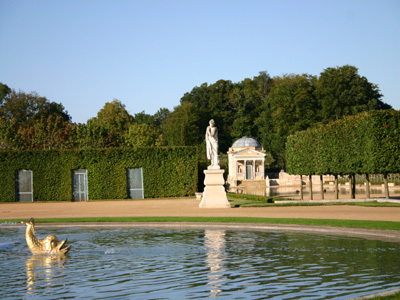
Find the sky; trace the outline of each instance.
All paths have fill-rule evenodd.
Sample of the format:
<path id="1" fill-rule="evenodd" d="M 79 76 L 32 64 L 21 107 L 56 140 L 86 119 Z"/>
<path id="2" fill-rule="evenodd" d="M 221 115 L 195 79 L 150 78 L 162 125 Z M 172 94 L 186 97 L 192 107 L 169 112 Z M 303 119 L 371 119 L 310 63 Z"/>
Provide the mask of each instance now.
<path id="1" fill-rule="evenodd" d="M 237 82 L 257 76 L 261 71 L 266 71 L 272 77 L 292 73 L 318 75 L 327 68 L 348 65 L 357 66 L 359 74 L 378 86 L 383 96 L 382 100 L 400 110 L 400 0 L 394 0 L 203 0 L 64 0 L 0 0 L 0 81 L 16 91 L 35 92 L 54 102 L 61 103 L 71 116 L 73 122 L 82 123 L 95 116 L 105 103 L 119 99 L 131 115 L 142 112 L 153 115 L 161 108 L 172 110 L 180 104 L 181 96 L 204 83 L 212 84 L 221 79 Z"/>

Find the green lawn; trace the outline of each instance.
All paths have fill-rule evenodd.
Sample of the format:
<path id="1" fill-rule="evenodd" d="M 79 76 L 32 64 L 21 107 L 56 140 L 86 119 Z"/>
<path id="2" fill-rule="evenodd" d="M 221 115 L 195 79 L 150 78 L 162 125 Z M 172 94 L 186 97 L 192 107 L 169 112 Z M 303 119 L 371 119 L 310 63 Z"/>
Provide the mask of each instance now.
<path id="1" fill-rule="evenodd" d="M 387 202 L 381 203 L 376 201 L 360 202 L 352 202 L 344 203 L 339 201 L 337 202 L 324 203 L 314 202 L 306 202 L 302 203 L 298 201 L 291 203 L 280 203 L 282 200 L 289 201 L 294 199 L 281 198 L 279 197 L 263 196 L 242 194 L 228 193 L 227 196 L 230 203 L 232 207 L 260 207 L 283 206 L 317 206 L 340 205 L 352 205 L 356 206 L 377 207 L 400 207 L 400 203 L 395 203 Z"/>
<path id="2" fill-rule="evenodd" d="M 400 222 L 380 221 L 348 220 L 318 219 L 276 218 L 263 218 L 241 217 L 94 217 L 90 218 L 51 218 L 35 219 L 35 223 L 66 223 L 89 222 L 159 222 L 187 222 L 222 223 L 246 223 L 269 224 L 285 224 L 306 225 L 329 226 L 346 227 L 391 230 L 400 230 Z M 6 223 L 15 222 L 19 223 L 22 219 L 13 219 L 11 220 L 4 220 L 0 223 Z"/>
<path id="3" fill-rule="evenodd" d="M 370 300 L 400 300 L 400 292 L 398 292 L 392 295 L 386 296 L 385 296 L 370 298 Z"/>

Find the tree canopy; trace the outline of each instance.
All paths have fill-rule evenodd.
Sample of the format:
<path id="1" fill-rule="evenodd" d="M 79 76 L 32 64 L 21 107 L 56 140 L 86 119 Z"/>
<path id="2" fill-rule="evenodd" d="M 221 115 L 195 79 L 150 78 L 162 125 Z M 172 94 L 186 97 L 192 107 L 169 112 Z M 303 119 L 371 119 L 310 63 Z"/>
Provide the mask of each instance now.
<path id="1" fill-rule="evenodd" d="M 204 83 L 185 93 L 176 107 L 171 111 L 163 107 L 153 115 L 146 114 L 144 111 L 130 114 L 123 103 L 116 99 L 106 103 L 96 116 L 88 120 L 86 124 L 73 124 L 70 117 L 63 106 L 32 93 L 16 92 L 0 82 L 0 147 L 4 149 L 34 149 L 49 148 L 53 149 L 80 148 L 84 149 L 93 148 L 152 146 L 186 146 L 201 145 L 204 141 L 205 130 L 210 119 L 214 119 L 219 131 L 220 152 L 226 153 L 233 142 L 243 136 L 251 136 L 260 142 L 266 151 L 272 155 L 275 167 L 284 168 L 286 163 L 285 143 L 288 136 L 300 131 L 311 128 L 366 111 L 391 109 L 390 105 L 384 103 L 378 86 L 359 74 L 357 67 L 347 65 L 343 66 L 327 68 L 318 75 L 302 74 L 288 74 L 272 77 L 265 71 L 252 78 L 247 78 L 237 83 L 222 79 L 210 84 Z"/>
<path id="2" fill-rule="evenodd" d="M 318 116 L 322 123 L 326 123 L 332 120 L 336 120 L 348 115 L 354 115 L 361 112 L 377 109 L 387 109 L 391 107 L 380 100 L 382 96 L 376 84 L 370 83 L 365 77 L 358 74 L 358 69 L 353 66 L 346 65 L 342 67 L 332 68 L 327 68 L 321 73 L 316 86 L 316 96 L 318 100 L 320 108 Z"/>
<path id="3" fill-rule="evenodd" d="M 12 121 L 18 125 L 32 125 L 36 122 L 42 119 L 46 119 L 50 116 L 58 116 L 65 121 L 70 121 L 71 118 L 61 103 L 57 103 L 50 101 L 44 97 L 39 96 L 37 93 L 33 93 L 15 92 L 17 91 L 7 89 L 7 86 L 0 86 L 1 93 L 0 97 L 3 96 L 0 107 L 0 117 L 5 118 L 10 124 Z"/>
<path id="4" fill-rule="evenodd" d="M 0 82 L 0 106 L 1 106 L 6 96 L 11 93 L 11 89 L 6 85 Z"/>
<path id="5" fill-rule="evenodd" d="M 69 143 L 70 138 L 69 134 L 71 117 L 61 103 L 52 102 L 36 93 L 31 93 L 17 92 L 11 89 L 6 85 L 0 83 L 0 148 L 11 149 L 49 149 L 54 147 L 62 149 Z"/>

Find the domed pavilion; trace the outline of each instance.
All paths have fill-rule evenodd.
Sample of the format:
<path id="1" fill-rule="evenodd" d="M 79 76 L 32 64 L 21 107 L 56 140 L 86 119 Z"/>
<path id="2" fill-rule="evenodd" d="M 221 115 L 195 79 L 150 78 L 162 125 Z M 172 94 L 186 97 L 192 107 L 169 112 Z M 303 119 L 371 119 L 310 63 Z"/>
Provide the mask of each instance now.
<path id="1" fill-rule="evenodd" d="M 264 166 L 265 164 L 265 151 L 258 141 L 250 137 L 244 136 L 233 143 L 228 152 L 229 170 L 227 182 L 230 187 L 236 187 L 239 183 L 259 181 L 264 181 L 263 184 L 265 184 Z"/>

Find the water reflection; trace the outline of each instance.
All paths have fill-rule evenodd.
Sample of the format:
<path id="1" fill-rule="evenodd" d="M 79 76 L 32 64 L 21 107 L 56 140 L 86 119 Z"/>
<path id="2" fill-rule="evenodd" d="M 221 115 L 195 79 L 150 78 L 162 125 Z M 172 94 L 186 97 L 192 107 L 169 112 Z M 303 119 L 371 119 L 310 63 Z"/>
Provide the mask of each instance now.
<path id="1" fill-rule="evenodd" d="M 292 186 L 278 187 L 268 187 L 246 186 L 242 187 L 238 186 L 240 187 L 233 187 L 228 190 L 229 192 L 241 194 L 259 195 L 262 196 L 270 196 L 291 197 L 297 197 L 299 188 L 297 187 Z"/>
<path id="2" fill-rule="evenodd" d="M 3 299 L 183 299 L 194 300 L 207 298 L 224 299 L 347 299 L 396 288 L 400 285 L 399 243 L 338 236 L 277 232 L 208 229 L 204 230 L 174 229 L 106 228 L 52 228 L 50 232 L 60 235 L 67 234 L 75 250 L 65 257 L 30 255 L 23 237 L 23 228 L 16 230 L 0 229 L 0 279 Z"/>
<path id="3" fill-rule="evenodd" d="M 290 186 L 268 187 L 247 186 L 239 187 L 231 187 L 228 191 L 233 193 L 254 195 L 284 197 L 291 198 L 295 199 L 300 197 L 300 186 Z M 377 187 L 373 186 L 369 188 L 371 196 L 380 197 L 384 197 L 384 189 L 381 187 Z M 350 187 L 345 185 L 340 185 L 339 190 L 339 198 L 349 198 L 350 192 Z M 333 199 L 335 190 L 334 186 L 330 185 L 325 185 L 324 187 L 326 199 Z M 391 197 L 400 197 L 400 188 L 396 187 L 389 187 L 389 193 Z M 366 194 L 366 190 L 364 186 L 356 186 L 356 195 L 364 198 Z M 319 199 L 320 191 L 320 185 L 313 185 L 313 191 L 314 199 Z M 309 186 L 303 186 L 303 193 L 309 196 L 310 190 Z"/>
<path id="4" fill-rule="evenodd" d="M 225 246 L 225 238 L 226 230 L 205 230 L 205 247 L 207 256 L 206 261 L 207 266 L 210 270 L 208 277 L 208 285 L 210 285 L 210 290 L 211 294 L 210 297 L 217 297 L 221 291 L 221 286 L 225 280 L 224 275 L 225 268 L 223 263 L 226 259 Z"/>
<path id="5" fill-rule="evenodd" d="M 26 272 L 27 282 L 27 293 L 31 295 L 36 288 L 36 283 L 39 282 L 41 283 L 41 290 L 43 287 L 43 282 L 45 283 L 44 288 L 51 288 L 52 284 L 58 279 L 59 270 L 63 269 L 66 263 L 66 255 L 33 255 L 25 261 Z"/>

